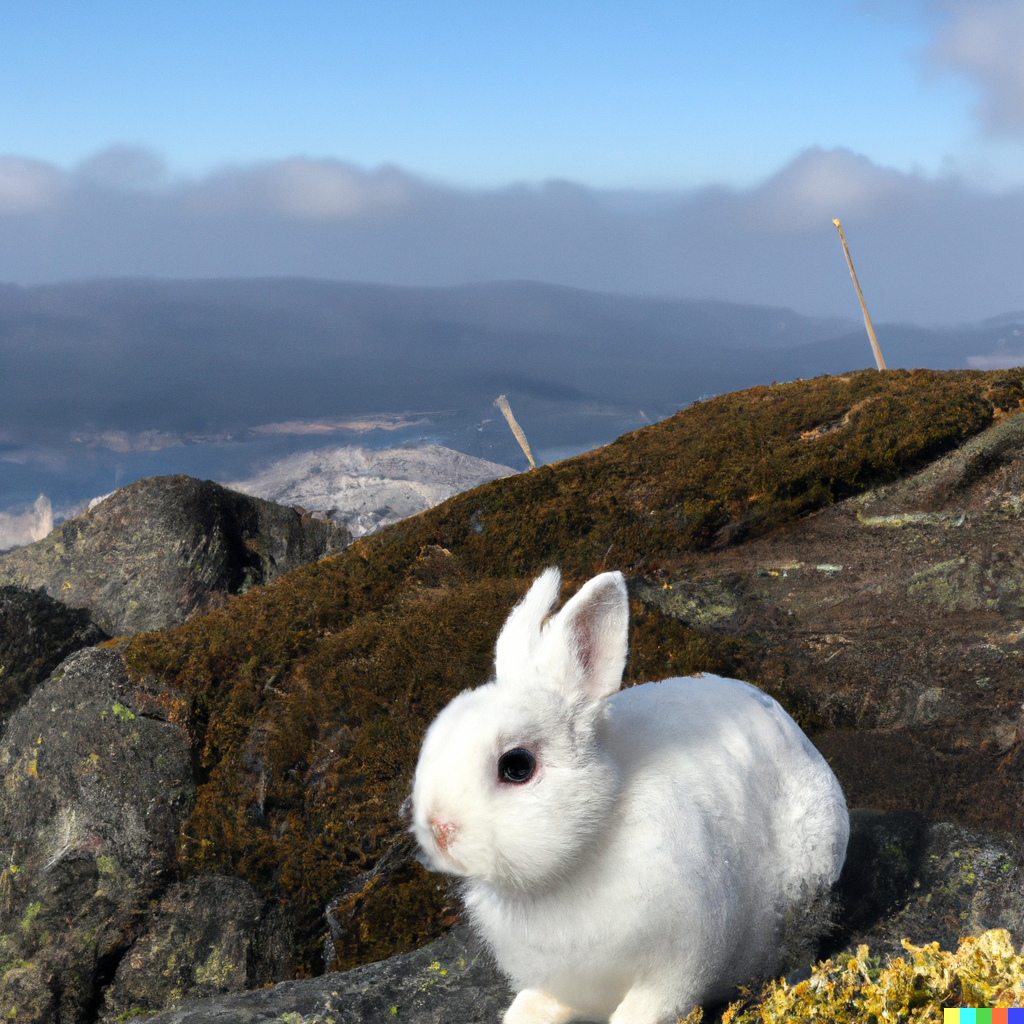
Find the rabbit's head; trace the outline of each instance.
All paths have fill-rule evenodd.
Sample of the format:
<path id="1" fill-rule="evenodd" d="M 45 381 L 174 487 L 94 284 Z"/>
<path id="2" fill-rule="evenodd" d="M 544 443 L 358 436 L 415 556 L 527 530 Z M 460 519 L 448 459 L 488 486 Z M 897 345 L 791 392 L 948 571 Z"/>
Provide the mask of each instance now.
<path id="1" fill-rule="evenodd" d="M 619 689 L 627 653 L 628 601 L 622 573 L 606 573 L 589 581 L 557 614 L 551 614 L 559 593 L 560 572 L 553 568 L 541 575 L 510 615 L 496 643 L 495 680 L 456 697 L 436 718 L 425 736 L 416 771 L 408 816 L 428 867 L 508 889 L 534 890 L 561 879 L 606 829 L 617 789 L 617 773 L 601 742 L 607 697 Z"/>

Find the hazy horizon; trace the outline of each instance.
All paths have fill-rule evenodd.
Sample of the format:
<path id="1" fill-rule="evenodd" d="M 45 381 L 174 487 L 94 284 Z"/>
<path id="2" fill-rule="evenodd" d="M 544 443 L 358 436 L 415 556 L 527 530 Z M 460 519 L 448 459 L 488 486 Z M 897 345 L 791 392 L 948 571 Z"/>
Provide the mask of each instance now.
<path id="1" fill-rule="evenodd" d="M 865 368 L 874 364 L 862 323 L 854 318 L 814 318 L 780 307 L 617 295 L 531 282 L 501 282 L 446 288 L 420 288 L 297 279 L 121 280 L 0 288 L 0 514 L 25 516 L 41 493 L 49 498 L 59 519 L 92 498 L 139 477 L 178 472 L 221 481 L 249 477 L 277 459 L 316 448 L 349 444 L 376 448 L 397 443 L 436 443 L 478 457 L 524 469 L 525 460 L 493 402 L 506 393 L 541 463 L 568 457 L 659 419 L 703 397 L 754 385 Z M 1024 364 L 1023 314 L 945 330 L 875 321 L 878 337 L 890 367 L 987 368 Z"/>
<path id="2" fill-rule="evenodd" d="M 1024 185 L 992 191 L 953 175 L 931 177 L 884 168 L 846 149 L 808 149 L 766 180 L 747 190 L 713 185 L 684 191 L 598 190 L 563 180 L 476 190 L 439 185 L 394 167 L 368 171 L 339 160 L 292 159 L 228 168 L 201 177 L 166 179 L 146 152 L 115 147 L 69 172 L 38 161 L 0 157 L 0 280 L 23 285 L 115 278 L 201 279 L 306 278 L 415 287 L 443 287 L 492 281 L 533 281 L 599 292 L 788 307 L 811 316 L 859 316 L 859 308 L 832 218 L 841 217 L 872 317 L 882 322 L 908 322 L 931 326 L 970 323 L 1024 308 Z"/>

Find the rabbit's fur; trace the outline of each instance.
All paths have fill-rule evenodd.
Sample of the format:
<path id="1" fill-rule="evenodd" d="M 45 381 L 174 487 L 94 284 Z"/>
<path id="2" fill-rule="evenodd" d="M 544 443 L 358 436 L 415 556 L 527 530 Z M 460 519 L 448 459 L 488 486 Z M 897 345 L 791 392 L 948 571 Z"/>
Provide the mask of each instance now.
<path id="1" fill-rule="evenodd" d="M 554 616 L 560 573 L 549 568 L 512 612 L 496 643 L 495 680 L 456 697 L 432 723 L 423 741 L 408 814 L 427 866 L 462 877 L 468 914 L 519 993 L 505 1017 L 506 1024 L 555 1024 L 578 1017 L 610 1019 L 613 1024 L 658 1024 L 699 1004 L 726 998 L 735 986 L 777 967 L 784 922 L 836 881 L 845 856 L 849 825 L 844 795 L 825 761 L 777 701 L 744 682 L 712 676 L 679 678 L 619 690 L 627 653 L 628 601 L 622 573 L 605 573 L 591 580 Z M 527 781 L 500 777 L 503 771 L 525 773 L 532 765 Z"/>

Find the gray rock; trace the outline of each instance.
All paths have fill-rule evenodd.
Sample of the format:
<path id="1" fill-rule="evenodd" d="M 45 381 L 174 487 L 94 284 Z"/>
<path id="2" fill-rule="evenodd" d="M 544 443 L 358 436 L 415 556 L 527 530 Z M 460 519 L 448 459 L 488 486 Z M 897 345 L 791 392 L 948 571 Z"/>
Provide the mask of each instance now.
<path id="1" fill-rule="evenodd" d="M 904 956 L 900 940 L 906 938 L 918 945 L 938 940 L 941 948 L 955 950 L 961 938 L 993 928 L 1007 928 L 1018 950 L 1024 949 L 1024 855 L 1019 838 L 1009 835 L 988 835 L 949 823 L 932 823 L 908 812 L 853 811 L 851 815 L 851 843 L 839 888 L 843 907 L 840 932 L 833 938 L 832 947 L 854 951 L 861 942 L 869 945 L 872 955 Z"/>
<path id="2" fill-rule="evenodd" d="M 199 998 L 260 987 L 289 977 L 291 965 L 291 938 L 281 913 L 268 907 L 248 881 L 219 875 L 205 875 L 172 885 L 146 920 L 145 928 L 121 960 L 104 999 L 101 1021 L 115 1022 L 131 1012 L 155 1011 L 189 998 Z"/>
<path id="3" fill-rule="evenodd" d="M 736 583 L 706 578 L 698 580 L 684 578 L 662 583 L 653 582 L 639 577 L 629 579 L 630 595 L 649 607 L 657 607 L 665 614 L 692 626 L 709 627 L 731 617 L 739 610 L 740 601 L 731 588 Z"/>
<path id="4" fill-rule="evenodd" d="M 41 593 L 3 585 L 0 589 L 0 723 L 73 651 L 108 640 L 107 635 L 91 621 L 87 611 L 72 609 Z"/>
<path id="5" fill-rule="evenodd" d="M 145 479 L 119 490 L 80 517 L 64 522 L 43 540 L 0 556 L 0 582 L 45 592 L 70 607 L 87 609 L 98 626 L 113 636 L 167 628 L 184 622 L 191 614 L 222 602 L 226 597 L 266 583 L 299 566 L 342 550 L 352 539 L 346 530 L 288 508 L 232 491 L 217 484 L 178 475 Z"/>
<path id="6" fill-rule="evenodd" d="M 263 1021 L 285 1020 L 293 1024 L 361 1024 L 396 1020 L 400 1024 L 494 1024 L 514 996 L 481 944 L 468 929 L 459 928 L 448 935 L 416 951 L 362 967 L 309 980 L 285 982 L 265 990 L 187 1003 L 176 1009 L 148 1018 L 155 1024 L 258 1024 Z"/>
<path id="7" fill-rule="evenodd" d="M 90 648 L 70 656 L 11 718 L 0 743 L 0 956 L 0 1014 L 16 1015 L 19 1022 L 87 1022 L 95 1016 L 100 990 L 109 980 L 156 893 L 171 880 L 178 829 L 193 796 L 189 746 L 181 729 L 167 720 L 165 693 L 144 691 L 131 683 L 115 650 Z"/>

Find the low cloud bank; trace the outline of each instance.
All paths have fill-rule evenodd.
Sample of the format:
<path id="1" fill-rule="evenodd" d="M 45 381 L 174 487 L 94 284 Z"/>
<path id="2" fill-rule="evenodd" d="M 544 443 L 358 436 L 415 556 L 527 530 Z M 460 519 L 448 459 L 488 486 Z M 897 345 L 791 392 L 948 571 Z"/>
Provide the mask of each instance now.
<path id="1" fill-rule="evenodd" d="M 45 538 L 53 529 L 53 512 L 50 500 L 44 495 L 39 495 L 32 509 L 19 515 L 0 513 L 0 550 L 23 546 Z"/>
<path id="2" fill-rule="evenodd" d="M 523 279 L 600 290 L 784 305 L 819 315 L 856 315 L 858 310 L 831 218 L 841 217 L 874 318 L 948 324 L 1024 307 L 1024 277 L 1019 239 L 1024 235 L 1024 188 L 994 194 L 956 178 L 928 178 L 887 169 L 846 150 L 809 149 L 754 190 L 711 188 L 675 193 L 611 192 L 559 181 L 471 191 L 427 182 L 397 168 L 361 169 L 339 161 L 296 159 L 221 170 L 202 178 L 174 181 L 157 158 L 143 151 L 114 148 L 69 171 L 18 157 L 0 157 L 0 280 L 25 284 L 113 276 L 219 277 L 306 276 L 397 284 L 446 285 L 473 281 Z"/>

